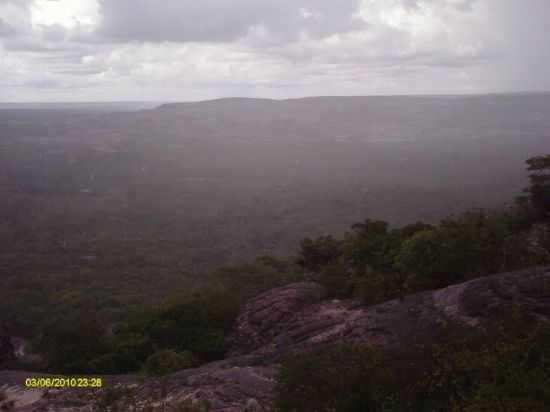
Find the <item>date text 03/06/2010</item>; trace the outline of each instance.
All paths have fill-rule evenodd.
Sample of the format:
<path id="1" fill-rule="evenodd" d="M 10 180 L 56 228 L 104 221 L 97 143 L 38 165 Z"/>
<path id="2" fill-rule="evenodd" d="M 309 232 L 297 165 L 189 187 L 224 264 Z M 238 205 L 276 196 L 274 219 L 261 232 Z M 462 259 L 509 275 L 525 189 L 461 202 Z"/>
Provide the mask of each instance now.
<path id="1" fill-rule="evenodd" d="M 103 385 L 102 379 L 98 377 L 29 377 L 25 379 L 25 387 L 31 389 L 47 389 L 76 388 L 101 388 Z"/>

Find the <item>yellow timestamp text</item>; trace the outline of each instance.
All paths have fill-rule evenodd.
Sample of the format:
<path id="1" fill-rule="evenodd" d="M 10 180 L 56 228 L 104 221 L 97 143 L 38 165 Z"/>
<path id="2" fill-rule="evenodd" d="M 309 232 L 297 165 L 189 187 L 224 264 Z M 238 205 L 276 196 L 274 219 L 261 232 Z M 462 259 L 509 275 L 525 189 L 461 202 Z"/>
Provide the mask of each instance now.
<path id="1" fill-rule="evenodd" d="M 75 388 L 87 388 L 96 389 L 102 388 L 103 385 L 102 378 L 96 377 L 27 377 L 24 383 L 26 388 L 33 389 L 52 389 Z"/>

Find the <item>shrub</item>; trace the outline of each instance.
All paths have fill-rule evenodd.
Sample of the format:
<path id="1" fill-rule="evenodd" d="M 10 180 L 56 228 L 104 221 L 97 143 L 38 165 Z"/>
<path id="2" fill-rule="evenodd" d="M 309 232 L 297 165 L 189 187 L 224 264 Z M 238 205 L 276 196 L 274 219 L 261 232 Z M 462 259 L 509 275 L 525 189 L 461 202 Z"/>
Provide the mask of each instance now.
<path id="1" fill-rule="evenodd" d="M 314 240 L 307 238 L 301 242 L 300 253 L 297 263 L 308 271 L 318 272 L 323 266 L 332 264 L 337 261 L 342 254 L 342 243 L 331 236 L 322 236 Z"/>
<path id="2" fill-rule="evenodd" d="M 370 411 L 391 400 L 390 394 L 391 371 L 383 367 L 381 354 L 372 348 L 359 346 L 343 346 L 339 345 L 309 354 L 295 355 L 289 358 L 284 362 L 279 375 L 276 387 L 276 409 L 281 412 L 328 412 L 337 411 L 356 412 Z"/>
<path id="3" fill-rule="evenodd" d="M 347 269 L 343 263 L 339 262 L 333 263 L 323 267 L 319 276 L 318 280 L 326 289 L 330 297 L 344 297 L 349 295 L 352 287 L 351 279 L 348 274 Z"/>
<path id="4" fill-rule="evenodd" d="M 344 255 L 345 259 L 349 264 L 355 275 L 361 276 L 370 271 L 384 271 L 391 268 L 391 262 L 389 250 L 391 246 L 390 236 L 388 230 L 388 223 L 383 221 L 377 220 L 375 221 L 369 219 L 362 223 L 354 224 L 351 232 L 347 233 L 344 245 Z"/>
<path id="5" fill-rule="evenodd" d="M 501 322 L 483 331 L 466 330 L 453 324 L 434 334 L 434 345 L 409 345 L 397 351 L 387 352 L 363 346 L 339 345 L 289 357 L 283 362 L 276 387 L 275 402 L 278 412 L 366 411 L 381 412 L 545 412 L 550 404 L 550 331 L 547 326 L 513 307 L 499 314 Z"/>
<path id="6" fill-rule="evenodd" d="M 98 374 L 115 374 L 132 372 L 140 368 L 140 363 L 132 352 L 118 352 L 108 353 L 92 359 L 89 363 L 89 369 L 91 373 Z"/>
<path id="7" fill-rule="evenodd" d="M 537 329 L 526 336 L 494 336 L 491 341 L 478 347 L 473 347 L 467 342 L 459 344 L 450 344 L 435 350 L 433 358 L 433 366 L 419 386 L 424 390 L 422 398 L 430 400 L 432 405 L 438 404 L 441 410 L 468 412 L 479 412 L 490 411 L 501 412 L 518 411 L 541 412 L 546 411 L 550 401 L 550 334 L 548 330 Z"/>
<path id="8" fill-rule="evenodd" d="M 365 304 L 370 305 L 381 303 L 394 298 L 403 296 L 404 292 L 404 280 L 402 275 L 397 272 L 388 273 L 372 272 L 356 280 L 354 286 L 354 296 Z"/>
<path id="9" fill-rule="evenodd" d="M 183 369 L 191 368 L 197 364 L 197 362 L 192 353 L 187 351 L 183 352 L 177 352 L 173 350 L 164 349 L 156 352 L 147 359 L 144 366 L 144 370 L 148 375 L 161 376 Z"/>
<path id="10" fill-rule="evenodd" d="M 104 331 L 98 323 L 94 321 L 82 321 L 69 320 L 49 326 L 40 339 L 39 346 L 47 361 L 49 369 L 54 372 L 67 373 L 90 373 L 89 361 L 106 353 L 108 349 L 104 334 Z"/>

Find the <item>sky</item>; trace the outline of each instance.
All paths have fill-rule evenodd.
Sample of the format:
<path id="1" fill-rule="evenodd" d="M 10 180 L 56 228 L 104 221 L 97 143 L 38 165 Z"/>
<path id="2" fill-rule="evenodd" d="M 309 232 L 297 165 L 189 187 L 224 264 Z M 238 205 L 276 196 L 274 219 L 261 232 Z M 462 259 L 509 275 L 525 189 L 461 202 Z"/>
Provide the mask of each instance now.
<path id="1" fill-rule="evenodd" d="M 141 101 L 187 101 L 236 96 L 282 98 L 323 95 L 468 94 L 550 90 L 550 44 L 547 27 L 550 21 L 550 0 L 174 0 L 0 0 L 0 102 Z"/>

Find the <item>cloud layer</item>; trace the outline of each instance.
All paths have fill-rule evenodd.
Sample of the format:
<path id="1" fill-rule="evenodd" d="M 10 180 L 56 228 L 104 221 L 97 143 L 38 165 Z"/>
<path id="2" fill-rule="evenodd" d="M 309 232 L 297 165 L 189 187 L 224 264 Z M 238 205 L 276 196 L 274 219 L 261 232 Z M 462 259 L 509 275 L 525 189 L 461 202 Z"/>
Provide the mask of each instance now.
<path id="1" fill-rule="evenodd" d="M 550 46 L 546 39 L 546 26 L 550 16 L 550 3 L 545 0 L 343 0 L 203 0 L 199 2 L 186 0 L 2 0 L 0 11 L 0 101 L 99 100 L 188 100 L 237 95 L 277 97 L 329 94 L 474 93 L 527 90 L 549 90 Z"/>

